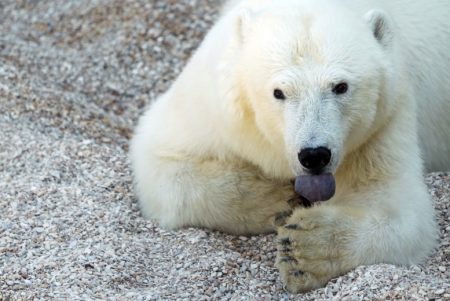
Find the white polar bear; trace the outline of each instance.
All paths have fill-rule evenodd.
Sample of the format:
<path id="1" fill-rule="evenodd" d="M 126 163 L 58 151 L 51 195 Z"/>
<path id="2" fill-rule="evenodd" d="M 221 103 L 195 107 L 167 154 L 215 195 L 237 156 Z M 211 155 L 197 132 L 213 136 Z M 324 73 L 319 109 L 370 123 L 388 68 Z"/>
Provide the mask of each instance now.
<path id="1" fill-rule="evenodd" d="M 332 173 L 336 180 L 336 193 L 332 199 L 308 208 L 296 208 L 279 229 L 277 265 L 288 289 L 294 292 L 304 291 L 324 285 L 328 280 L 357 266 L 382 262 L 400 264 L 416 263 L 428 256 L 436 245 L 437 231 L 432 204 L 423 181 L 423 157 L 427 170 L 450 169 L 450 2 L 446 0 L 244 0 L 229 2 L 221 17 L 171 88 L 152 104 L 140 120 L 131 144 L 131 158 L 139 200 L 144 214 L 170 229 L 186 226 L 206 227 L 236 233 L 261 233 L 274 230 L 274 215 L 291 210 L 293 191 L 292 178 L 311 173 Z"/>

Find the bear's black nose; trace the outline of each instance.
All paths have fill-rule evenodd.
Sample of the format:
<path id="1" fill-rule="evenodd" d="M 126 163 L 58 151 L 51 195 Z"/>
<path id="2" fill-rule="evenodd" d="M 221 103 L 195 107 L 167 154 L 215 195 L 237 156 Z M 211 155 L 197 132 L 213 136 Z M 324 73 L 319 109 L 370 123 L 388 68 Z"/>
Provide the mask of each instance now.
<path id="1" fill-rule="evenodd" d="M 331 158 L 331 152 L 328 148 L 322 147 L 316 148 L 308 148 L 302 149 L 298 155 L 299 160 L 302 166 L 307 169 L 311 172 L 315 174 L 320 174 L 323 170 L 330 162 Z"/>

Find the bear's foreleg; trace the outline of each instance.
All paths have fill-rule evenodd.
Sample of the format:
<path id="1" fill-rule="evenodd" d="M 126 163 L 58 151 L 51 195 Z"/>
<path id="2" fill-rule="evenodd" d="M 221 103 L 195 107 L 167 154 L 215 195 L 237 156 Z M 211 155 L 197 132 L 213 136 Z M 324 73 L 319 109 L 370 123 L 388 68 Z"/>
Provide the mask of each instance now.
<path id="1" fill-rule="evenodd" d="M 324 286 L 329 280 L 343 274 L 360 265 L 365 265 L 377 263 L 410 264 L 417 263 L 430 255 L 436 242 L 436 234 L 432 206 L 423 184 L 418 182 L 414 185 L 405 185 L 409 191 L 393 189 L 387 194 L 379 195 L 380 199 L 373 199 L 326 203 L 307 209 L 303 208 L 295 210 L 293 214 L 286 220 L 286 224 L 278 228 L 278 251 L 276 264 L 279 269 L 286 288 L 290 291 L 295 293 L 307 291 Z M 401 193 L 404 198 L 400 198 Z"/>
<path id="2" fill-rule="evenodd" d="M 238 234 L 254 234 L 275 231 L 274 220 L 277 213 L 291 210 L 292 202 L 287 202 L 295 197 L 292 181 L 280 181 L 266 178 L 253 166 L 215 160 L 206 160 L 202 161 L 159 159 L 152 162 L 153 169 L 144 165 L 137 166 L 137 188 L 142 209 L 147 216 L 156 220 L 164 227 L 171 229 L 189 226 L 210 228 Z"/>

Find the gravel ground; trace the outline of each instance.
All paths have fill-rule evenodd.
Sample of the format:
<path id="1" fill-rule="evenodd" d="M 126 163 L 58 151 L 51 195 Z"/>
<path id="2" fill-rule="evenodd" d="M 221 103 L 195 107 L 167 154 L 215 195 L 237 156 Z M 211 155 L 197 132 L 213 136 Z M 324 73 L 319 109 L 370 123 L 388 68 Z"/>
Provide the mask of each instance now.
<path id="1" fill-rule="evenodd" d="M 65 1 L 49 0 L 1 0 L 0 8 L 0 300 L 38 299 L 101 300 L 155 300 L 159 299 L 308 300 L 450 300 L 450 176 L 444 173 L 428 175 L 426 179 L 437 207 L 442 239 L 440 248 L 429 261 L 420 266 L 400 267 L 385 265 L 362 267 L 329 283 L 328 287 L 300 296 L 294 296 L 284 292 L 274 263 L 275 253 L 274 236 L 237 237 L 196 229 L 168 232 L 141 217 L 132 190 L 130 171 L 127 160 L 128 142 L 135 122 L 145 106 L 171 83 L 216 17 L 220 2 L 211 0 L 78 0 Z"/>

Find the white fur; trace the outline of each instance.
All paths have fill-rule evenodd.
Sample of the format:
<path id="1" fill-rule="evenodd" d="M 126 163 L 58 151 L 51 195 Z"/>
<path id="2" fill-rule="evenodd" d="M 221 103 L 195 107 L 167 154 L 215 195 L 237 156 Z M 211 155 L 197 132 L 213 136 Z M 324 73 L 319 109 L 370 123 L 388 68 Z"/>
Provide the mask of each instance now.
<path id="1" fill-rule="evenodd" d="M 338 263 L 326 271 L 326 277 L 301 283 L 297 279 L 283 278 L 291 290 L 300 291 L 321 285 L 330 278 L 361 264 L 384 262 L 403 264 L 416 263 L 429 255 L 436 242 L 436 227 L 432 205 L 422 178 L 424 157 L 426 170 L 449 170 L 450 161 L 450 3 L 446 0 L 241 0 L 228 2 L 221 17 L 170 89 L 152 104 L 140 120 L 131 145 L 131 156 L 139 200 L 144 213 L 168 229 L 189 226 L 207 227 L 237 233 L 259 233 L 273 230 L 271 223 L 275 213 L 290 209 L 286 202 L 292 195 L 291 179 L 303 173 L 296 154 L 304 147 L 328 146 L 332 152 L 332 161 L 327 170 L 336 175 L 337 193 L 329 202 L 311 209 L 298 209 L 291 218 L 291 222 L 307 220 L 308 215 L 328 222 L 313 234 L 316 242 L 323 240 L 323 248 L 347 250 Z M 349 82 L 349 91 L 344 95 L 333 95 L 331 86 L 342 81 Z M 331 246 L 324 237 L 331 233 L 338 233 L 341 243 Z M 275 100 L 272 93 L 275 88 L 283 89 L 287 97 L 285 101 Z M 293 239 L 301 239 L 289 232 Z M 282 272 L 288 268 L 279 265 Z"/>

